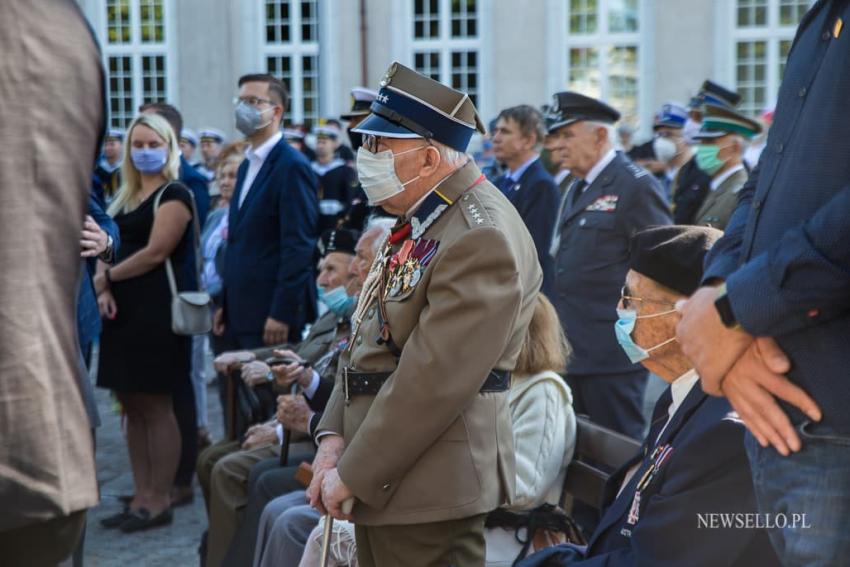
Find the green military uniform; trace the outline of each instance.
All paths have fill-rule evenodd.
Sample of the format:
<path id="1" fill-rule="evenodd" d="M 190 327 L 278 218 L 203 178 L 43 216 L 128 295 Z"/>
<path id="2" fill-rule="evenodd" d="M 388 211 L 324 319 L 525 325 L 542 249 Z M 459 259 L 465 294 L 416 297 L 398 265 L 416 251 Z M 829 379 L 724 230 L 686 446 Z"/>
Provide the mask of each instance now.
<path id="1" fill-rule="evenodd" d="M 748 179 L 747 170 L 742 166 L 723 181 L 716 189 L 710 190 L 697 213 L 695 224 L 724 230 L 737 206 L 738 194 Z"/>
<path id="2" fill-rule="evenodd" d="M 341 434 L 347 446 L 337 465 L 340 478 L 357 498 L 353 510 L 360 565 L 484 564 L 483 515 L 512 499 L 515 478 L 511 426 L 507 402 L 508 372 L 515 367 L 542 280 L 533 241 L 514 207 L 470 160 L 444 180 L 393 233 L 374 262 L 352 320 L 351 348 L 343 354 L 334 390 L 317 434 Z M 369 121 L 374 117 L 421 120 L 411 128 L 434 133 L 435 140 L 443 142 L 439 113 L 466 124 L 471 131 L 480 123 L 469 98 L 395 63 L 372 108 L 373 114 L 357 127 L 364 134 L 379 134 L 381 125 Z M 420 102 L 437 112 L 416 114 Z M 454 149 L 465 149 L 465 143 L 452 140 Z"/>

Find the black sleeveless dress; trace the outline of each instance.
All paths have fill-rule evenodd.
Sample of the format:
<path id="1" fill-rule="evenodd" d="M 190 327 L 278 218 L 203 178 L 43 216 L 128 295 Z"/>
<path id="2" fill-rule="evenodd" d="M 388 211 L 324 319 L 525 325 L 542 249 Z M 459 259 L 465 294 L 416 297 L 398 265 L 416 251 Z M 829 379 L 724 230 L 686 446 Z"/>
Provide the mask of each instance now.
<path id="1" fill-rule="evenodd" d="M 163 394 L 171 394 L 179 382 L 190 379 L 191 349 L 191 338 L 175 335 L 171 329 L 171 295 L 164 263 L 148 273 L 111 284 L 117 310 L 115 320 L 104 318 L 101 338 L 97 385 L 117 392 Z M 114 219 L 119 228 L 121 239 L 117 262 L 124 260 L 147 245 L 154 219 L 154 201 L 159 189 L 131 212 L 117 214 Z M 188 223 L 183 237 L 171 257 L 178 289 L 185 290 L 192 270 L 192 223 Z M 162 195 L 160 205 L 175 200 L 182 202 L 191 211 L 191 195 L 188 188 L 178 182 L 171 182 Z"/>

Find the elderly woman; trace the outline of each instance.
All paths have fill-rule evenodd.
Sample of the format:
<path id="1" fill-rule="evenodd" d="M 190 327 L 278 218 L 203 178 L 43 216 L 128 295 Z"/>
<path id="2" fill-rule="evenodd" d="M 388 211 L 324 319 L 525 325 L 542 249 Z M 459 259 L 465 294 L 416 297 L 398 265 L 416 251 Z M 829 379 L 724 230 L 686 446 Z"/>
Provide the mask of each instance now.
<path id="1" fill-rule="evenodd" d="M 191 191 L 177 180 L 180 161 L 180 152 L 175 134 L 166 120 L 156 115 L 141 115 L 129 126 L 122 167 L 123 184 L 109 208 L 119 229 L 122 243 L 116 264 L 94 277 L 99 307 L 104 317 L 97 385 L 116 392 L 127 416 L 127 440 L 135 487 L 134 497 L 125 510 L 101 521 L 103 525 L 130 532 L 167 524 L 172 521 L 170 494 L 180 452 L 180 435 L 172 408 L 172 394 L 182 381 L 189 380 L 190 339 L 172 332 L 171 311 L 172 295 L 166 275 L 165 261 L 170 260 L 175 267 L 187 265 L 192 245 L 193 198 Z M 186 274 L 178 268 L 175 272 L 177 289 L 186 290 Z"/>

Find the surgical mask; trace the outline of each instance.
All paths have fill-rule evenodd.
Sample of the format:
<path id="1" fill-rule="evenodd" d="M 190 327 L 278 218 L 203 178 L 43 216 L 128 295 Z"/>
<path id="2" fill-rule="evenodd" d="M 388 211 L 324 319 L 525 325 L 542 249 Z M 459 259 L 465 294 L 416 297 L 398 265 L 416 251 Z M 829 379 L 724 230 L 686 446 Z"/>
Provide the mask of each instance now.
<path id="1" fill-rule="evenodd" d="M 713 144 L 697 144 L 695 151 L 695 155 L 697 166 L 706 173 L 712 176 L 724 166 L 725 162 L 718 157 L 720 147 Z"/>
<path id="2" fill-rule="evenodd" d="M 344 287 L 340 286 L 326 293 L 323 288 L 319 286 L 319 300 L 325 304 L 331 312 L 332 312 L 338 317 L 343 317 L 353 305 L 355 298 L 348 295 Z"/>
<path id="3" fill-rule="evenodd" d="M 147 174 L 156 174 L 161 172 L 167 162 L 168 154 L 167 148 L 163 147 L 147 149 L 132 148 L 130 154 L 134 166 L 140 173 Z"/>
<path id="4" fill-rule="evenodd" d="M 635 343 L 631 336 L 637 319 L 652 318 L 666 315 L 677 312 L 674 309 L 659 313 L 648 315 L 638 316 L 634 309 L 617 309 L 618 319 L 615 325 L 615 332 L 617 340 L 624 352 L 632 363 L 638 363 L 650 357 L 651 352 L 668 344 L 676 340 L 674 337 L 652 347 L 645 349 Z"/>
<path id="5" fill-rule="evenodd" d="M 695 142 L 695 135 L 700 131 L 701 127 L 701 123 L 697 122 L 690 118 L 688 118 L 683 128 L 683 137 L 689 145 L 693 145 Z"/>
<path id="6" fill-rule="evenodd" d="M 424 145 L 395 154 L 390 150 L 373 153 L 362 147 L 358 149 L 357 158 L 357 170 L 360 183 L 368 198 L 369 205 L 375 206 L 404 191 L 405 186 L 417 180 L 419 176 L 402 183 L 397 176 L 394 163 L 395 157 L 418 150 L 428 146 Z"/>
<path id="7" fill-rule="evenodd" d="M 657 159 L 665 163 L 669 162 L 676 156 L 677 150 L 676 145 L 673 141 L 665 137 L 659 136 L 653 139 L 653 150 Z"/>
<path id="8" fill-rule="evenodd" d="M 265 112 L 273 110 L 274 106 L 261 111 L 255 107 L 245 102 L 241 101 L 236 105 L 235 112 L 236 127 L 244 136 L 249 136 L 271 123 L 271 119 L 267 122 L 261 125 L 262 116 Z"/>

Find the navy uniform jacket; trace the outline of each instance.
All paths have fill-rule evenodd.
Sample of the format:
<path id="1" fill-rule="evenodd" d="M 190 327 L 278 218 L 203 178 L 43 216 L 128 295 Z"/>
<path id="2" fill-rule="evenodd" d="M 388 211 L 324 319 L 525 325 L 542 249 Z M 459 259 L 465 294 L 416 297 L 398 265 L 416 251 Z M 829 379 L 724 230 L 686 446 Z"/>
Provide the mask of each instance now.
<path id="1" fill-rule="evenodd" d="M 345 217 L 351 206 L 358 184 L 356 177 L 356 172 L 341 159 L 337 158 L 324 166 L 316 162 L 312 163 L 313 170 L 319 177 L 319 234 L 328 229 L 336 228 L 339 220 Z"/>
<path id="2" fill-rule="evenodd" d="M 793 363 L 789 378 L 813 397 L 823 410 L 823 425 L 843 434 L 850 434 L 850 380 L 846 379 L 850 358 L 850 172 L 850 141 L 847 118 L 847 97 L 836 94 L 850 92 L 850 3 L 821 0 L 804 16 L 791 49 L 779 95 L 775 118 L 759 161 L 739 196 L 738 206 L 725 231 L 707 258 L 705 279 L 726 278 L 733 313 L 746 331 L 755 335 L 774 337 Z M 799 423 L 804 417 L 795 410 L 789 410 L 793 421 Z M 834 25 L 838 16 L 844 20 L 843 33 Z"/>
<path id="3" fill-rule="evenodd" d="M 516 184 L 507 191 L 506 195 L 519 213 L 533 239 L 543 273 L 543 282 L 541 291 L 551 298 L 554 284 L 554 269 L 553 260 L 549 252 L 560 200 L 560 194 L 552 176 L 547 172 L 540 159 L 537 159 L 525 170 Z"/>
<path id="4" fill-rule="evenodd" d="M 232 335 L 261 336 L 266 319 L 270 317 L 289 325 L 295 331 L 316 318 L 316 292 L 313 259 L 317 236 L 318 211 L 317 179 L 305 157 L 282 139 L 271 151 L 260 169 L 241 206 L 238 205 L 248 167 L 247 159 L 240 166 L 229 216 L 228 240 L 223 272 L 224 300 L 227 332 Z M 290 337 L 295 343 L 300 337 Z"/>
<path id="5" fill-rule="evenodd" d="M 560 241 L 555 257 L 555 291 L 552 299 L 573 349 L 573 354 L 567 369 L 568 373 L 591 375 L 628 373 L 641 368 L 630 363 L 615 338 L 616 307 L 628 268 L 630 238 L 637 231 L 648 226 L 671 224 L 671 217 L 661 187 L 653 176 L 618 153 L 614 159 L 582 193 L 574 206 L 570 204 L 573 195 L 566 194 L 567 201 L 558 226 Z"/>
<path id="6" fill-rule="evenodd" d="M 711 523 L 734 522 L 756 524 L 755 516 L 744 516 L 758 512 L 744 440 L 745 428 L 725 399 L 707 396 L 696 383 L 692 388 L 656 442 L 654 438 L 667 419 L 670 395 L 662 395 L 655 408 L 653 427 L 642 451 L 610 478 L 606 487 L 606 500 L 611 503 L 605 510 L 583 556 L 566 546 L 550 548 L 528 558 L 521 566 L 575 565 L 583 567 L 603 567 L 644 565 L 676 567 L 686 565 L 690 567 L 727 565 L 768 567 L 779 564 L 765 530 L 736 526 L 723 528 Z M 669 445 L 669 452 L 655 475 L 641 491 L 638 506 L 634 508 L 636 486 L 649 468 L 657 448 Z M 638 468 L 618 497 L 616 495 L 628 470 L 639 462 Z M 708 514 L 726 514 L 725 519 L 712 520 Z M 637 517 L 629 517 L 637 509 Z"/>
<path id="7" fill-rule="evenodd" d="M 673 181 L 671 189 L 673 204 L 673 218 L 675 224 L 695 224 L 697 213 L 709 193 L 711 181 L 711 177 L 697 166 L 695 157 L 693 157 L 681 167 Z"/>

